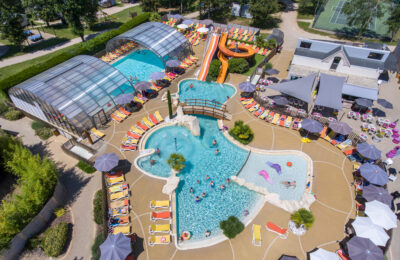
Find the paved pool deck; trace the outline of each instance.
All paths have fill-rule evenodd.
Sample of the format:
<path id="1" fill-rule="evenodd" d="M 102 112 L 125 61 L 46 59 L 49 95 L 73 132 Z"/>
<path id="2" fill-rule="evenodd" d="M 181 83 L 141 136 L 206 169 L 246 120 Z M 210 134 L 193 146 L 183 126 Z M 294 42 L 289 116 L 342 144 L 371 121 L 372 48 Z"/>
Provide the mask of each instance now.
<path id="1" fill-rule="evenodd" d="M 250 125 L 255 135 L 255 139 L 248 145 L 254 148 L 277 150 L 300 150 L 309 155 L 313 161 L 314 176 L 312 192 L 316 194 L 316 201 L 310 206 L 315 218 L 315 222 L 312 228 L 303 236 L 299 237 L 290 233 L 287 239 L 283 240 L 273 233 L 267 231 L 264 227 L 267 222 L 271 221 L 280 226 L 287 228 L 290 217 L 289 213 L 268 203 L 263 206 L 259 213 L 243 232 L 233 239 L 225 241 L 207 248 L 187 250 L 177 250 L 173 242 L 169 245 L 157 245 L 153 247 L 148 246 L 150 215 L 149 200 L 156 200 L 169 199 L 161 190 L 166 181 L 153 178 L 143 174 L 133 166 L 134 159 L 139 155 L 139 151 L 129 152 L 120 152 L 119 146 L 124 135 L 130 127 L 145 116 L 159 110 L 164 117 L 168 114 L 167 109 L 167 104 L 159 98 L 168 90 L 162 90 L 157 98 L 151 100 L 144 105 L 143 109 L 132 115 L 121 124 L 111 122 L 106 130 L 104 140 L 107 146 L 104 152 L 115 152 L 123 159 L 128 160 L 132 165 L 130 172 L 125 175 L 131 190 L 131 203 L 133 207 L 130 214 L 133 230 L 140 238 L 134 250 L 137 259 L 205 259 L 260 259 L 277 259 L 283 254 L 296 256 L 300 259 L 306 259 L 306 252 L 318 247 L 333 251 L 339 249 L 338 241 L 344 238 L 344 226 L 350 218 L 355 218 L 354 190 L 351 184 L 352 180 L 352 165 L 340 150 L 323 140 L 318 140 L 305 144 L 300 141 L 301 137 L 299 132 L 270 124 L 255 117 L 243 108 L 239 100 L 239 92 L 227 102 L 228 111 L 233 115 L 233 121 L 223 121 L 224 126 L 232 127 L 235 120 L 241 120 Z M 263 228 L 261 233 L 262 237 L 262 247 L 252 246 L 252 224 L 261 224 Z M 185 78 L 194 78 L 194 73 L 199 67 L 191 69 L 172 84 L 169 88 L 172 94 L 177 91 L 177 82 Z M 230 74 L 225 82 L 236 86 L 248 77 Z M 203 43 L 193 48 L 197 57 L 203 57 Z"/>

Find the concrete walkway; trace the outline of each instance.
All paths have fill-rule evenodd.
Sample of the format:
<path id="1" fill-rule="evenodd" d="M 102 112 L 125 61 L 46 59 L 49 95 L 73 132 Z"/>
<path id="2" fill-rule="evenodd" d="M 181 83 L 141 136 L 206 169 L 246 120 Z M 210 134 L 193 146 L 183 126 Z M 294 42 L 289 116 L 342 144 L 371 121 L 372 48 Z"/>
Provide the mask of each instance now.
<path id="1" fill-rule="evenodd" d="M 57 45 L 46 48 L 30 53 L 23 55 L 18 56 L 9 58 L 10 59 L 5 59 L 0 61 L 0 68 L 3 67 L 15 64 L 39 57 L 53 52 L 67 47 L 75 44 L 81 42 L 81 39 L 82 38 L 78 37 L 62 43 L 61 43 Z M 107 13 L 109 15 L 119 12 L 127 8 L 128 8 L 139 5 L 139 3 L 134 3 L 136 4 L 125 4 L 122 6 L 115 6 L 107 9 L 103 9 L 103 11 Z M 92 38 L 99 33 L 94 33 L 96 34 L 86 35 L 85 38 L 88 39 Z"/>
<path id="2" fill-rule="evenodd" d="M 59 170 L 59 180 L 67 188 L 67 195 L 68 205 L 71 209 L 73 222 L 72 239 L 66 252 L 60 259 L 91 259 L 91 246 L 94 240 L 96 224 L 93 221 L 93 205 L 92 200 L 94 195 L 97 190 L 101 189 L 101 175 L 97 172 L 93 174 L 89 175 L 82 172 L 75 167 L 77 160 L 67 155 L 61 150 L 61 145 L 68 140 L 64 136 L 52 137 L 46 141 L 42 141 L 36 136 L 31 126 L 32 119 L 25 117 L 17 121 L 10 121 L 0 118 L 0 125 L 2 129 L 16 133 L 21 137 L 23 144 L 35 153 L 45 156 L 46 155 L 55 161 Z"/>

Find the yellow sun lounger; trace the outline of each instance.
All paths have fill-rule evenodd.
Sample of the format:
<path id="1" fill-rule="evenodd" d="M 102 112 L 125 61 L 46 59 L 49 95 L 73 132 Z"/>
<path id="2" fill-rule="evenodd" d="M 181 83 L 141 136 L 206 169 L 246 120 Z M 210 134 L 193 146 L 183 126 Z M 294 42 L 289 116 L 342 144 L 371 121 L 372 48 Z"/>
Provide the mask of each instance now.
<path id="1" fill-rule="evenodd" d="M 118 200 L 122 198 L 128 197 L 129 196 L 129 192 L 128 190 L 125 190 L 115 193 L 110 194 L 110 200 L 113 201 Z"/>
<path id="2" fill-rule="evenodd" d="M 123 119 L 126 119 L 127 115 L 123 114 L 118 110 L 114 111 L 115 115 Z"/>
<path id="3" fill-rule="evenodd" d="M 261 246 L 261 225 L 259 225 L 253 224 L 252 228 L 253 234 L 252 244 L 255 246 Z"/>
<path id="4" fill-rule="evenodd" d="M 154 122 L 153 124 L 150 120 L 147 120 L 149 119 L 145 117 L 142 119 L 145 124 L 149 127 L 150 127 L 150 128 L 154 126 Z"/>
<path id="5" fill-rule="evenodd" d="M 123 233 L 125 235 L 130 235 L 131 233 L 131 226 L 127 225 L 129 226 L 117 226 L 113 228 L 113 233 L 114 235 L 119 233 Z"/>
<path id="6" fill-rule="evenodd" d="M 291 125 L 292 121 L 292 117 L 290 115 L 286 120 L 284 124 L 285 127 L 289 128 Z"/>
<path id="7" fill-rule="evenodd" d="M 331 131 L 328 136 L 327 134 L 324 138 L 326 140 L 329 142 L 331 142 L 334 137 L 336 134 L 334 131 Z"/>
<path id="8" fill-rule="evenodd" d="M 251 99 L 243 101 L 240 102 L 245 105 L 246 105 L 251 103 L 255 100 L 251 98 Z"/>
<path id="9" fill-rule="evenodd" d="M 138 143 L 138 139 L 132 138 L 130 138 L 124 137 L 122 142 L 125 143 L 132 144 L 136 144 Z"/>
<path id="10" fill-rule="evenodd" d="M 163 200 L 155 201 L 157 200 L 154 200 L 150 201 L 150 208 L 154 209 L 157 208 L 168 208 L 170 205 L 170 201 L 168 200 Z"/>
<path id="11" fill-rule="evenodd" d="M 159 111 L 156 111 L 154 114 L 157 120 L 160 122 L 164 121 L 164 120 Z"/>
<path id="12" fill-rule="evenodd" d="M 131 131 L 141 135 L 145 132 L 144 131 L 139 129 L 134 126 L 132 126 L 130 130 Z"/>
<path id="13" fill-rule="evenodd" d="M 92 134 L 99 138 L 101 138 L 105 136 L 105 134 L 95 128 L 93 128 L 90 130 Z"/>
<path id="14" fill-rule="evenodd" d="M 144 104 L 146 102 L 144 100 L 140 99 L 136 96 L 134 97 L 134 101 L 135 101 L 141 104 Z"/>
<path id="15" fill-rule="evenodd" d="M 270 112 L 270 110 L 267 110 L 262 113 L 261 114 L 259 117 L 260 119 L 264 120 Z"/>
<path id="16" fill-rule="evenodd" d="M 260 105 L 258 104 L 256 104 L 256 105 L 248 109 L 250 111 L 248 112 L 253 112 L 257 110 L 258 110 Z"/>
<path id="17" fill-rule="evenodd" d="M 280 114 L 276 113 L 274 116 L 274 117 L 271 123 L 276 124 L 278 123 L 276 122 L 278 122 L 280 118 Z"/>
<path id="18" fill-rule="evenodd" d="M 151 226 L 149 226 L 149 233 L 154 234 L 152 233 L 158 232 L 165 233 L 169 233 L 171 231 L 170 228 L 170 224 L 161 224 L 159 225 L 151 224 Z"/>
<path id="19" fill-rule="evenodd" d="M 171 240 L 170 237 L 170 235 L 165 235 L 167 236 L 150 236 L 149 239 L 149 244 L 150 246 L 154 246 L 156 244 L 169 244 Z"/>
<path id="20" fill-rule="evenodd" d="M 108 185 L 113 185 L 119 183 L 123 183 L 125 181 L 123 176 L 119 176 L 121 177 L 111 178 L 106 178 L 106 181 Z"/>

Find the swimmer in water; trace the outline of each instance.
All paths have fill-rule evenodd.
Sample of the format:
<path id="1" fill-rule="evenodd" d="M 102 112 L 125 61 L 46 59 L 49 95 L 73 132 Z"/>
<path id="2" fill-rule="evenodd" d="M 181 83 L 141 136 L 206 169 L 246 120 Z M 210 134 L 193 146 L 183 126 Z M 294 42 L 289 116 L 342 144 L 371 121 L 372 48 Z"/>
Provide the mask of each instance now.
<path id="1" fill-rule="evenodd" d="M 217 156 L 219 154 L 219 150 L 217 148 L 216 153 Z"/>
<path id="2" fill-rule="evenodd" d="M 225 185 L 223 184 L 221 184 L 220 187 L 221 190 L 225 190 Z"/>
<path id="3" fill-rule="evenodd" d="M 249 213 L 250 212 L 246 209 L 244 212 L 244 216 L 247 216 Z"/>
<path id="4" fill-rule="evenodd" d="M 214 182 L 212 180 L 210 183 L 211 188 L 212 187 L 214 187 Z"/>
<path id="5" fill-rule="evenodd" d="M 196 183 L 199 184 L 200 184 L 200 180 L 197 180 Z"/>
<path id="6" fill-rule="evenodd" d="M 205 233 L 205 237 L 209 237 L 211 233 L 209 230 L 206 230 Z"/>
<path id="7" fill-rule="evenodd" d="M 134 79 L 136 81 L 139 79 L 135 76 Z"/>
<path id="8" fill-rule="evenodd" d="M 158 147 L 156 150 L 156 154 L 159 155 L 160 155 L 160 149 Z"/>
<path id="9" fill-rule="evenodd" d="M 191 90 L 194 86 L 193 83 L 191 83 L 189 87 Z"/>
<path id="10" fill-rule="evenodd" d="M 285 185 L 286 188 L 292 187 L 296 188 L 296 181 L 282 181 L 281 184 Z"/>
<path id="11" fill-rule="evenodd" d="M 217 145 L 217 141 L 214 139 L 212 143 L 214 147 L 215 146 Z"/>
<path id="12" fill-rule="evenodd" d="M 201 199 L 197 196 L 195 199 L 196 202 L 199 202 Z"/>
<path id="13" fill-rule="evenodd" d="M 194 191 L 193 187 L 190 188 L 190 193 L 193 193 Z"/>
<path id="14" fill-rule="evenodd" d="M 203 192 L 201 196 L 204 198 L 207 194 L 205 193 L 207 192 Z"/>
<path id="15" fill-rule="evenodd" d="M 150 164 L 153 165 L 154 165 L 156 161 L 154 160 L 150 160 Z"/>
<path id="16" fill-rule="evenodd" d="M 230 179 L 228 177 L 226 180 L 227 185 L 228 184 L 230 183 Z"/>
<path id="17" fill-rule="evenodd" d="M 206 180 L 209 180 L 210 178 L 206 173 Z"/>

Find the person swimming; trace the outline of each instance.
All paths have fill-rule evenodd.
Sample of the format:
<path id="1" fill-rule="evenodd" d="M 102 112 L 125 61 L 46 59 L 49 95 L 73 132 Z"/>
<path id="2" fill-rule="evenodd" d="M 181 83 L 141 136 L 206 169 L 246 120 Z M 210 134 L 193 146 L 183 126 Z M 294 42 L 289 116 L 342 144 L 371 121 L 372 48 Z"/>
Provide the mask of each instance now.
<path id="1" fill-rule="evenodd" d="M 195 199 L 196 202 L 199 202 L 201 199 L 197 196 Z"/>
<path id="2" fill-rule="evenodd" d="M 156 153 L 158 155 L 160 155 L 160 150 L 157 146 Z"/>
<path id="3" fill-rule="evenodd" d="M 209 230 L 206 230 L 205 233 L 205 237 L 209 237 L 211 233 Z"/>
<path id="4" fill-rule="evenodd" d="M 217 145 L 217 141 L 214 139 L 212 143 L 214 147 L 215 146 Z"/>
<path id="5" fill-rule="evenodd" d="M 210 178 L 207 173 L 206 175 L 206 180 L 209 180 Z"/>
<path id="6" fill-rule="evenodd" d="M 217 156 L 219 154 L 219 150 L 217 148 L 216 153 Z"/>
<path id="7" fill-rule="evenodd" d="M 200 180 L 198 180 L 197 179 L 196 184 L 200 184 Z"/>
<path id="8" fill-rule="evenodd" d="M 150 165 L 154 165 L 156 161 L 154 160 L 150 160 Z"/>
<path id="9" fill-rule="evenodd" d="M 193 193 L 194 191 L 193 187 L 190 187 L 190 193 Z"/>
<path id="10" fill-rule="evenodd" d="M 248 209 L 244 210 L 244 216 L 245 216 L 249 215 L 249 211 L 247 210 Z"/>
<path id="11" fill-rule="evenodd" d="M 201 196 L 204 198 L 207 194 L 205 193 L 207 192 L 203 192 Z"/>
<path id="12" fill-rule="evenodd" d="M 210 183 L 211 188 L 212 187 L 214 187 L 214 182 L 212 180 Z"/>
<path id="13" fill-rule="evenodd" d="M 296 188 L 296 181 L 282 181 L 281 184 L 285 185 L 286 188 L 292 187 Z"/>
<path id="14" fill-rule="evenodd" d="M 191 83 L 189 87 L 191 90 L 194 86 L 193 83 Z"/>
<path id="15" fill-rule="evenodd" d="M 225 190 L 225 186 L 226 185 L 222 184 L 221 183 L 220 188 L 222 191 Z"/>
<path id="16" fill-rule="evenodd" d="M 134 77 L 134 80 L 137 81 L 138 81 L 138 79 L 135 75 Z"/>
<path id="17" fill-rule="evenodd" d="M 226 180 L 227 185 L 228 184 L 230 183 L 230 179 L 228 177 Z"/>

